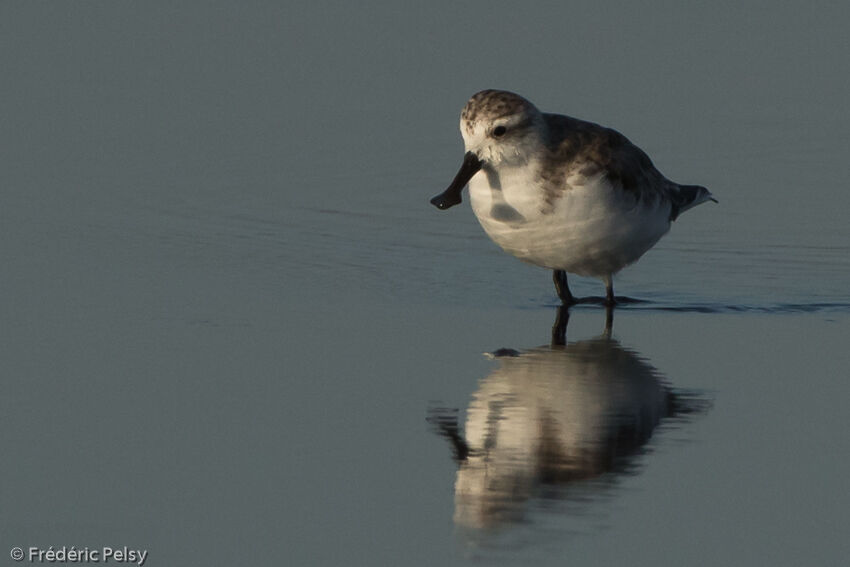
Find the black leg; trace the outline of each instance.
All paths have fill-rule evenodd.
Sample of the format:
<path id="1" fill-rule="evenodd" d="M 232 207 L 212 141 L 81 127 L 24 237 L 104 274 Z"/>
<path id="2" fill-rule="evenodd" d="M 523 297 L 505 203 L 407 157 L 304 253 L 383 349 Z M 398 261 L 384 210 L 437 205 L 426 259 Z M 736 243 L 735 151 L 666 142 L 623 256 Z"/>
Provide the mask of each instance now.
<path id="1" fill-rule="evenodd" d="M 566 331 L 569 320 L 569 307 L 562 304 L 558 309 L 555 323 L 552 328 L 551 337 L 551 346 L 562 346 L 566 345 Z"/>
<path id="2" fill-rule="evenodd" d="M 572 305 L 576 303 L 576 301 L 569 289 L 567 281 L 567 273 L 563 270 L 553 270 L 553 281 L 558 295 L 564 305 Z"/>
<path id="3" fill-rule="evenodd" d="M 614 296 L 612 276 L 608 275 L 605 279 L 606 291 L 606 305 L 611 306 L 615 305 L 616 301 Z"/>

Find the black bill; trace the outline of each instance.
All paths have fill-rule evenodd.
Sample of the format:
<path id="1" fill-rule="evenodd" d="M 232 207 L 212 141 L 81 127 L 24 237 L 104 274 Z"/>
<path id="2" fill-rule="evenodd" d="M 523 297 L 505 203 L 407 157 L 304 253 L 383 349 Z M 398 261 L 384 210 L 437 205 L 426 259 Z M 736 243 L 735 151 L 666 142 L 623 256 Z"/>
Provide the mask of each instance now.
<path id="1" fill-rule="evenodd" d="M 471 152 L 467 152 L 459 171 L 450 185 L 444 192 L 436 196 L 430 200 L 431 204 L 442 210 L 447 209 L 462 202 L 461 192 L 463 187 L 467 185 L 472 176 L 480 170 L 483 164 L 475 154 Z"/>

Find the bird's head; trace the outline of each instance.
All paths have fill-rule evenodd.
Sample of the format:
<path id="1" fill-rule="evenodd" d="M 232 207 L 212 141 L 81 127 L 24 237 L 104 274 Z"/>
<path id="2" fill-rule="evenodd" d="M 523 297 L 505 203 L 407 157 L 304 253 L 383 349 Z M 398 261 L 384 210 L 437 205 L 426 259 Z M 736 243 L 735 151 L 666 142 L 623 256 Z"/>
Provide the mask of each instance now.
<path id="1" fill-rule="evenodd" d="M 465 105 L 460 118 L 460 127 L 466 153 L 461 167 L 452 183 L 445 192 L 433 198 L 430 202 L 442 210 L 461 203 L 461 191 L 476 172 L 485 167 L 497 168 L 504 165 L 520 165 L 528 162 L 528 157 L 539 144 L 543 121 L 542 114 L 532 103 L 520 96 L 507 91 L 485 90 L 474 94 Z"/>

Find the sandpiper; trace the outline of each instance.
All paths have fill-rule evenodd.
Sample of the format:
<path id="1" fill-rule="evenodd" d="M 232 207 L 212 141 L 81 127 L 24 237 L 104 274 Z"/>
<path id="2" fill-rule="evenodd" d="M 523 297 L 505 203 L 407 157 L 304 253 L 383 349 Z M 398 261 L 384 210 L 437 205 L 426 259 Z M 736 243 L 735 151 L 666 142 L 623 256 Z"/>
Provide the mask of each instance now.
<path id="1" fill-rule="evenodd" d="M 448 188 L 430 202 L 443 211 L 462 202 L 461 191 L 468 183 L 473 211 L 489 237 L 506 251 L 527 262 L 553 270 L 553 278 L 559 298 L 567 305 L 578 302 L 568 288 L 566 272 L 603 279 L 606 286 L 606 304 L 615 304 L 612 276 L 637 260 L 667 232 L 679 213 L 714 198 L 704 186 L 675 184 L 658 171 L 647 154 L 615 130 L 564 115 L 542 113 L 528 100 L 512 92 L 486 89 L 472 96 L 461 113 L 460 126 L 466 152 L 461 168 Z"/>

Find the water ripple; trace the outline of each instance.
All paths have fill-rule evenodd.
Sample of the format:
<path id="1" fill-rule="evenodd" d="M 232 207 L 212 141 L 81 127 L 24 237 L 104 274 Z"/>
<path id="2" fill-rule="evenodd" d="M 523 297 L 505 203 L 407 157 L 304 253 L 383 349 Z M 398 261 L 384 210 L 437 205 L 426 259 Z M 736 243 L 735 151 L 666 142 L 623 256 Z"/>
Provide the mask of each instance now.
<path id="1" fill-rule="evenodd" d="M 781 303 L 765 304 L 740 304 L 711 302 L 675 303 L 649 300 L 627 297 L 618 297 L 617 310 L 663 311 L 668 312 L 695 313 L 712 313 L 716 314 L 733 313 L 791 314 L 796 313 L 850 313 L 850 303 L 844 302 Z M 605 297 L 592 296 L 583 298 L 573 308 L 577 309 L 604 306 Z M 544 306 L 550 308 L 559 306 L 554 303 L 549 303 Z"/>

